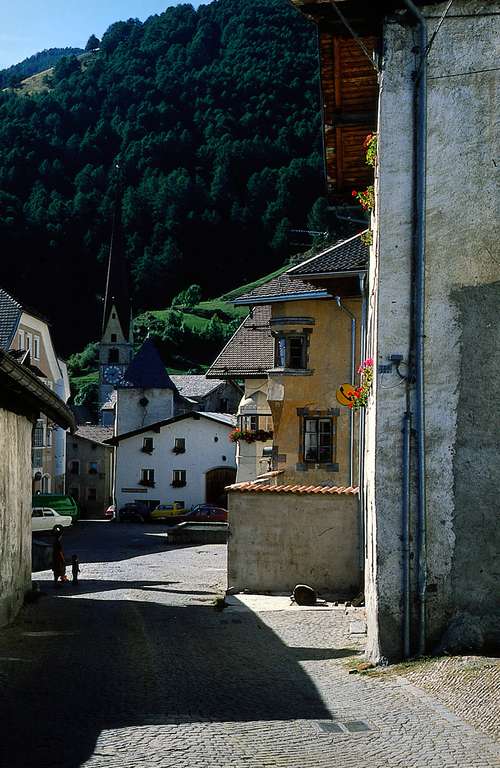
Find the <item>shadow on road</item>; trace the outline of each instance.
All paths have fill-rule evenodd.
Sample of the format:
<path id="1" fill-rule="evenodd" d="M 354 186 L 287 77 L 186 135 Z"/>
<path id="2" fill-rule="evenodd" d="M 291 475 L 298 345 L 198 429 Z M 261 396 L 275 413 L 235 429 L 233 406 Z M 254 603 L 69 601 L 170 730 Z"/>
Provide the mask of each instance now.
<path id="1" fill-rule="evenodd" d="M 216 721 L 248 721 L 332 718 L 313 683 L 298 662 L 305 659 L 332 659 L 354 653 L 348 649 L 290 648 L 253 613 L 218 613 L 206 606 L 175 607 L 140 601 L 70 598 L 59 593 L 25 609 L 17 625 L 6 630 L 0 639 L 0 670 L 3 674 L 0 711 L 3 735 L 1 748 L 6 749 L 8 768 L 78 768 L 92 755 L 100 731 L 154 723 Z"/>

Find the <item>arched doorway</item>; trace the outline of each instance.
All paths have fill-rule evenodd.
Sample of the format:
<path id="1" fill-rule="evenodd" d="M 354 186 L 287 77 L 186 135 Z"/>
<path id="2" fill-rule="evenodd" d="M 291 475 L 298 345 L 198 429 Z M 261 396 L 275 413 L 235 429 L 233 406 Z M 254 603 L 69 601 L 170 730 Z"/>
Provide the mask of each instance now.
<path id="1" fill-rule="evenodd" d="M 219 467 L 207 471 L 206 476 L 206 502 L 226 508 L 227 504 L 227 494 L 224 489 L 235 481 L 236 477 L 236 469 L 229 467 Z"/>

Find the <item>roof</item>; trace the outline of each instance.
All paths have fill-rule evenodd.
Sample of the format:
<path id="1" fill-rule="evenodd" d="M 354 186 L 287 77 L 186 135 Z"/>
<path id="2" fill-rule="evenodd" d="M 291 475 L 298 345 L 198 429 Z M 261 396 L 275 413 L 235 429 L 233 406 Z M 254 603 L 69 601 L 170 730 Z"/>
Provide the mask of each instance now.
<path id="1" fill-rule="evenodd" d="M 75 434 L 78 436 L 97 443 L 103 443 L 107 440 L 113 437 L 113 427 L 105 427 L 97 425 L 79 425 Z"/>
<path id="2" fill-rule="evenodd" d="M 207 379 L 204 374 L 188 374 L 186 375 L 171 375 L 170 377 L 177 390 L 182 397 L 189 398 L 201 398 L 216 390 L 221 384 L 225 384 L 225 381 L 221 379 Z"/>
<path id="3" fill-rule="evenodd" d="M 120 209 L 122 204 L 117 195 L 114 207 L 112 229 L 109 253 L 105 294 L 102 331 L 105 331 L 113 305 L 115 306 L 119 321 L 125 338 L 129 340 L 131 328 L 131 305 L 128 282 L 128 277 L 124 253 L 123 232 Z"/>
<path id="4" fill-rule="evenodd" d="M 357 495 L 359 492 L 359 487 L 350 487 L 323 485 L 300 485 L 296 484 L 278 485 L 265 484 L 253 481 L 255 482 L 244 482 L 231 485 L 226 488 L 226 490 L 238 492 L 267 493 L 290 493 L 303 495 L 308 494 L 335 495 Z"/>
<path id="5" fill-rule="evenodd" d="M 224 414 L 209 412 L 204 412 L 190 411 L 190 412 L 153 423 L 140 428 L 111 438 L 105 441 L 108 445 L 118 445 L 122 440 L 151 431 L 160 431 L 161 428 L 180 421 L 191 418 L 195 420 L 204 419 L 216 422 L 228 427 L 233 428 L 236 424 L 236 417 L 230 414 Z"/>
<path id="6" fill-rule="evenodd" d="M 358 273 L 366 270 L 369 256 L 369 247 L 362 242 L 361 238 L 362 232 L 346 240 L 341 241 L 321 251 L 310 258 L 292 267 L 287 273 L 294 281 L 298 278 L 307 277 L 311 278 L 322 276 Z"/>
<path id="7" fill-rule="evenodd" d="M 326 290 L 317 287 L 309 283 L 297 280 L 292 280 L 287 271 L 286 272 L 257 287 L 248 293 L 235 299 L 233 303 L 236 305 L 252 305 L 302 299 L 307 298 L 321 298 L 326 297 L 331 298 Z"/>
<path id="8" fill-rule="evenodd" d="M 207 372 L 206 377 L 214 376 L 230 378 L 263 377 L 274 365 L 274 340 L 271 334 L 269 323 L 271 316 L 271 307 L 267 305 L 258 305 L 242 323 L 228 342 Z"/>
<path id="9" fill-rule="evenodd" d="M 123 378 L 118 387 L 149 389 L 170 389 L 175 390 L 175 386 L 166 371 L 162 360 L 154 342 L 151 338 L 147 338 L 139 350 L 126 370 Z"/>
<path id="10" fill-rule="evenodd" d="M 0 349 L 8 350 L 15 334 L 23 311 L 22 305 L 18 302 L 3 289 L 0 288 Z"/>

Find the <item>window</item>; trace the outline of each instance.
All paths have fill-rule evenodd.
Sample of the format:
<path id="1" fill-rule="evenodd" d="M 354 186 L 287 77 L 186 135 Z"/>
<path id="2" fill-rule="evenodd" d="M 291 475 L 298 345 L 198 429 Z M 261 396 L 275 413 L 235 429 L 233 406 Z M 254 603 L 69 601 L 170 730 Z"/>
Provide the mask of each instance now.
<path id="1" fill-rule="evenodd" d="M 119 350 L 114 348 L 113 348 L 109 350 L 108 355 L 108 363 L 111 364 L 119 363 L 120 362 L 119 355 Z"/>
<path id="2" fill-rule="evenodd" d="M 172 477 L 172 481 L 171 485 L 174 487 L 182 487 L 186 485 L 186 470 L 173 470 Z"/>
<path id="3" fill-rule="evenodd" d="M 42 448 L 45 446 L 44 437 L 44 422 L 42 419 L 38 419 L 35 427 L 33 431 L 33 448 Z"/>
<path id="4" fill-rule="evenodd" d="M 331 418 L 305 418 L 304 423 L 304 459 L 306 462 L 319 463 L 332 463 L 332 447 L 333 425 Z"/>
<path id="5" fill-rule="evenodd" d="M 32 334 L 28 333 L 25 333 L 25 347 L 26 351 L 30 351 L 31 353 L 32 347 Z"/>
<path id="6" fill-rule="evenodd" d="M 113 333 L 111 335 L 111 341 L 112 343 L 116 343 L 117 341 L 117 334 Z"/>
<path id="7" fill-rule="evenodd" d="M 46 446 L 51 448 L 52 444 L 52 427 L 48 426 L 47 425 L 46 432 Z"/>
<path id="8" fill-rule="evenodd" d="M 277 337 L 276 341 L 275 356 L 276 366 L 284 368 L 299 370 L 307 368 L 307 347 L 305 334 L 288 335 L 282 334 Z"/>
<path id="9" fill-rule="evenodd" d="M 97 499 L 97 491 L 95 487 L 89 487 L 87 490 L 87 500 L 90 501 L 96 501 Z"/>
<path id="10" fill-rule="evenodd" d="M 43 510 L 41 509 L 33 509 L 32 512 L 32 517 L 35 518 L 39 518 L 43 517 Z"/>
<path id="11" fill-rule="evenodd" d="M 35 335 L 33 338 L 33 358 L 36 360 L 40 360 L 40 337 Z"/>
<path id="12" fill-rule="evenodd" d="M 88 463 L 88 474 L 97 474 L 98 472 L 98 462 L 94 461 L 92 461 Z"/>
<path id="13" fill-rule="evenodd" d="M 219 410 L 223 413 L 227 413 L 228 409 L 228 398 L 222 398 L 220 399 Z"/>
<path id="14" fill-rule="evenodd" d="M 52 509 L 51 509 L 48 508 L 43 510 L 43 517 L 54 517 L 54 513 Z"/>
<path id="15" fill-rule="evenodd" d="M 250 415 L 238 416 L 238 425 L 241 430 L 246 431 L 254 431 L 261 430 L 271 432 L 273 427 L 271 415 L 257 414 Z"/>
<path id="16" fill-rule="evenodd" d="M 70 463 L 70 474 L 75 475 L 79 475 L 79 470 L 80 462 L 77 460 L 72 460 Z"/>
<path id="17" fill-rule="evenodd" d="M 70 490 L 70 495 L 74 498 L 72 499 L 78 500 L 79 498 L 79 487 L 71 487 Z"/>
<path id="18" fill-rule="evenodd" d="M 152 453 L 154 449 L 154 439 L 151 437 L 145 437 L 144 439 L 143 437 L 143 442 L 142 451 L 146 453 Z"/>
<path id="19" fill-rule="evenodd" d="M 51 488 L 50 487 L 51 483 L 50 482 L 50 478 L 47 474 L 42 477 L 41 488 L 42 493 L 50 493 Z"/>
<path id="20" fill-rule="evenodd" d="M 18 349 L 20 350 L 24 350 L 25 348 L 25 334 L 23 330 L 19 330 L 19 336 Z"/>
<path id="21" fill-rule="evenodd" d="M 173 452 L 177 454 L 184 453 L 185 453 L 185 438 L 175 438 Z"/>
<path id="22" fill-rule="evenodd" d="M 140 484 L 145 486 L 154 487 L 154 469 L 141 469 L 141 478 L 139 482 Z"/>

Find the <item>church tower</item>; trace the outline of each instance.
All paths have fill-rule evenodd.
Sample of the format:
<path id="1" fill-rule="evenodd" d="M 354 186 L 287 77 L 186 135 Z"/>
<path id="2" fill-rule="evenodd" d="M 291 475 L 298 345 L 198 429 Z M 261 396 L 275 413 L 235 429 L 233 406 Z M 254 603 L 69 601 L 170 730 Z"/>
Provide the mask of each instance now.
<path id="1" fill-rule="evenodd" d="M 108 263 L 101 341 L 99 347 L 99 420 L 102 424 L 102 413 L 101 408 L 110 398 L 114 390 L 123 378 L 124 372 L 132 360 L 133 352 L 132 320 L 131 305 L 128 287 L 128 278 L 123 249 L 123 236 L 121 222 L 121 200 L 117 194 L 113 216 L 113 222 Z"/>

